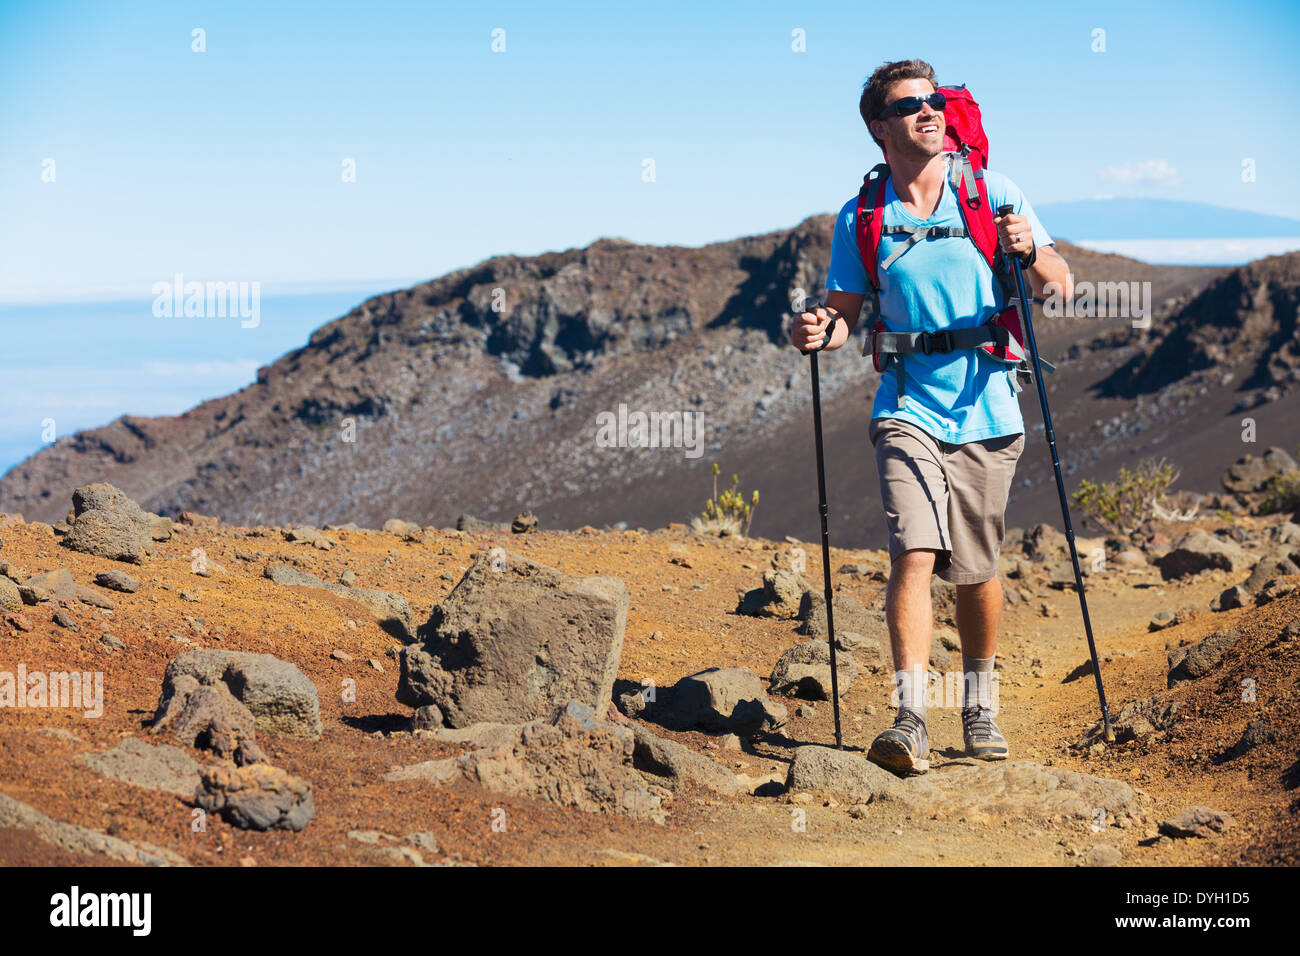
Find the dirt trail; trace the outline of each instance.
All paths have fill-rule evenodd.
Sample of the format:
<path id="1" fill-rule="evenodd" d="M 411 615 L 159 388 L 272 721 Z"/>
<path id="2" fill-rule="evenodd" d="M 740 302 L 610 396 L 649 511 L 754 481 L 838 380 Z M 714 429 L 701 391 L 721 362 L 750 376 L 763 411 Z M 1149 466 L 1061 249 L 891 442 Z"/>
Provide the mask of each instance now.
<path id="1" fill-rule="evenodd" d="M 77 605 L 62 610 L 81 627 L 77 633 L 54 624 L 51 603 L 23 608 L 27 632 L 0 614 L 0 670 L 101 670 L 105 676 L 104 714 L 97 720 L 56 708 L 0 710 L 0 791 L 55 819 L 168 850 L 199 865 L 382 864 L 392 860 L 348 832 L 433 833 L 440 848 L 429 860 L 486 864 L 977 864 L 1076 865 L 1100 842 L 1117 847 L 1125 865 L 1297 862 L 1294 749 L 1263 747 L 1233 762 L 1218 757 L 1259 714 L 1296 733 L 1297 642 L 1268 644 L 1300 610 L 1300 593 L 1263 608 L 1214 614 L 1202 609 L 1174 628 L 1148 633 L 1149 616 L 1160 608 L 1204 608 L 1232 580 L 1214 571 L 1180 587 L 1163 583 L 1153 568 L 1091 576 L 1089 597 L 1113 711 L 1165 688 L 1165 644 L 1194 641 L 1229 623 L 1265 648 L 1248 661 L 1231 660 L 1188 692 L 1189 707 L 1206 719 L 1191 722 L 1176 742 L 1089 752 L 1068 748 L 1097 718 L 1091 677 L 1061 683 L 1087 657 L 1074 592 L 1010 582 L 1033 593 L 1006 609 L 1001 650 L 1001 719 L 1017 758 L 1125 781 L 1145 793 L 1141 820 L 1099 830 L 1074 820 L 1034 823 L 977 812 L 923 814 L 885 801 L 858 810 L 761 784 L 783 779 L 795 745 L 832 741 L 830 705 L 819 702 L 810 717 L 791 716 L 781 733 L 740 752 L 705 734 L 655 732 L 688 745 L 744 776 L 763 796 L 724 797 L 689 789 L 677 792 L 664 827 L 494 794 L 462 782 L 440 790 L 416 781 L 385 782 L 381 775 L 393 768 L 466 750 L 399 732 L 410 709 L 396 702 L 397 661 L 387 653 L 397 644 L 358 604 L 323 591 L 278 585 L 262 576 L 267 563 L 286 562 L 331 582 L 350 569 L 360 585 L 405 594 L 420 623 L 450 590 L 477 550 L 502 545 L 567 573 L 621 576 L 632 598 L 618 679 L 664 686 L 705 667 L 744 665 L 766 678 L 781 651 L 800 640 L 793 622 L 736 615 L 738 592 L 756 586 L 775 552 L 792 543 L 694 537 L 685 530 L 543 532 L 527 535 L 430 532 L 418 544 L 384 532 L 326 532 L 338 544 L 329 552 L 286 542 L 275 529 L 183 529 L 139 569 L 67 551 L 43 525 L 0 528 L 4 560 L 30 574 L 66 566 L 82 585 L 110 566 L 125 570 L 143 583 L 136 594 L 111 594 L 115 611 Z M 193 833 L 190 801 L 100 777 L 77 758 L 147 734 L 165 664 L 191 645 L 271 653 L 298 666 L 317 685 L 326 732 L 318 743 L 259 735 L 271 762 L 313 783 L 317 815 L 301 833 L 240 831 L 213 817 L 204 832 Z M 846 745 L 863 749 L 889 718 L 887 677 L 864 672 L 843 702 Z M 1156 822 L 1194 803 L 1230 812 L 1238 826 L 1213 840 L 1154 840 Z M 30 830 L 0 827 L 0 864 L 107 862 L 102 856 L 78 856 L 34 838 Z M 957 710 L 932 710 L 932 776 L 962 763 Z M 883 577 L 838 575 L 837 589 L 867 605 L 880 598 Z M 1228 709 L 1236 666 L 1250 666 L 1260 689 L 1259 702 Z M 836 550 L 831 561 L 886 565 L 884 553 Z M 195 547 L 227 570 L 205 579 L 190 571 Z M 808 581 L 821 580 L 819 551 L 806 543 Z M 126 649 L 109 652 L 99 640 L 104 632 L 121 639 Z M 355 702 L 341 699 L 345 681 L 355 682 Z M 492 828 L 496 809 L 505 810 L 505 832 Z M 198 585 L 197 601 L 180 597 Z"/>

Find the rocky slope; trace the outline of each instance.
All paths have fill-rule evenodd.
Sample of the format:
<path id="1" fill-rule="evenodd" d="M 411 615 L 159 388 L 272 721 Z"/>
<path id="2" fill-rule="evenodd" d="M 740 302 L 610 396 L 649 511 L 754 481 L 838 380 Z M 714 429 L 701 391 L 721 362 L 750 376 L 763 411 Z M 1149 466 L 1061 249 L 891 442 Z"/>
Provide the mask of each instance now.
<path id="1" fill-rule="evenodd" d="M 70 490 L 91 480 L 111 480 L 153 511 L 170 516 L 188 508 L 241 523 L 293 521 L 377 524 L 393 515 L 447 527 L 464 510 L 503 520 L 531 507 L 548 527 L 611 523 L 660 524 L 695 513 L 710 487 L 706 468 L 714 460 L 764 491 L 756 529 L 774 537 L 803 530 L 816 514 L 806 501 L 811 489 L 807 362 L 782 342 L 781 328 L 792 288 L 820 289 L 829 252 L 830 217 L 821 215 L 788 230 L 693 249 L 639 246 L 615 240 L 533 258 L 499 257 L 409 289 L 377 297 L 320 328 L 304 346 L 260 370 L 256 384 L 172 418 L 131 417 L 61 439 L 0 478 L 0 509 L 48 521 L 59 519 Z M 854 545 L 878 539 L 878 515 L 865 520 L 861 493 L 874 485 L 874 469 L 862 451 L 865 409 L 875 384 L 854 347 L 822 361 L 834 512 Z M 1127 327 L 1125 319 L 1043 322 L 1043 348 L 1055 355 L 1076 347 L 1083 360 L 1051 383 L 1068 430 L 1073 406 L 1088 420 L 1119 414 L 1085 390 L 1106 374 L 1126 345 L 1093 345 L 1099 329 Z M 597 415 L 617 412 L 621 404 L 633 411 L 702 413 L 706 439 L 696 458 L 677 448 L 607 448 L 596 443 Z M 1217 271 L 1158 267 L 1061 245 L 1080 281 L 1152 281 L 1157 323 Z M 1052 499 L 1026 488 L 1022 519 L 1040 517 L 1033 508 Z M 1117 455 L 1148 440 L 1117 432 Z"/>

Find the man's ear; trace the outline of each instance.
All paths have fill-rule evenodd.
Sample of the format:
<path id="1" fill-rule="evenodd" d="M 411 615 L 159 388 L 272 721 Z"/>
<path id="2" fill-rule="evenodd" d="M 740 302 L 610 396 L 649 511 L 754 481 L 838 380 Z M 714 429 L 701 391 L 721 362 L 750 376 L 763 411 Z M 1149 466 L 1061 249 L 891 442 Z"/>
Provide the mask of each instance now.
<path id="1" fill-rule="evenodd" d="M 886 141 L 888 128 L 884 121 L 880 120 L 873 120 L 868 126 L 869 131 L 874 137 L 882 142 Z"/>

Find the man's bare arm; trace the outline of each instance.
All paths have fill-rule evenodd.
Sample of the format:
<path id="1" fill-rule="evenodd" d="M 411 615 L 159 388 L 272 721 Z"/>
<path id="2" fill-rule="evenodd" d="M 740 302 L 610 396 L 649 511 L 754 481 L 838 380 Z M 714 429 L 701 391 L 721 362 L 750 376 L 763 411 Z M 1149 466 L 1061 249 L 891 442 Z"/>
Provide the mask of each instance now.
<path id="1" fill-rule="evenodd" d="M 1025 272 L 1032 287 L 1032 295 L 1043 297 L 1047 283 L 1056 283 L 1054 290 L 1060 290 L 1059 294 L 1063 295 L 1063 302 L 1073 299 L 1073 284 L 1066 261 L 1051 245 L 1037 247 L 1035 263 Z"/>

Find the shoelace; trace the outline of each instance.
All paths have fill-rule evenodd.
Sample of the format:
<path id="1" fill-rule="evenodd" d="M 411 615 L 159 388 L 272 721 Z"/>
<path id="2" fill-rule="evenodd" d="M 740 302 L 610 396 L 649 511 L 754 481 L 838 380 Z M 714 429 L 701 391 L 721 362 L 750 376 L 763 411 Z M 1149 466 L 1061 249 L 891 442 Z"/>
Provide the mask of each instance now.
<path id="1" fill-rule="evenodd" d="M 904 708 L 899 710 L 892 725 L 892 729 L 899 729 L 909 736 L 919 740 L 925 731 L 925 722 L 913 711 Z"/>
<path id="2" fill-rule="evenodd" d="M 974 734 L 987 737 L 993 735 L 996 729 L 993 719 L 993 713 L 990 708 L 980 707 L 974 707 L 963 712 L 964 723 Z"/>

